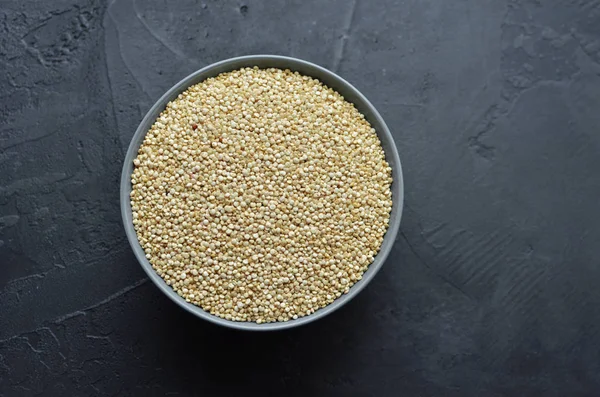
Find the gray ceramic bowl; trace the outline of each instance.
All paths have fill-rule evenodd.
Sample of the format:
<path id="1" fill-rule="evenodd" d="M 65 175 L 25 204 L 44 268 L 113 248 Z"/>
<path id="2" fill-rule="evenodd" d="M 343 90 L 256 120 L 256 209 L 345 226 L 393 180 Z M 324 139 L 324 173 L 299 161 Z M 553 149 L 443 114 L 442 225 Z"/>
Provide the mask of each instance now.
<path id="1" fill-rule="evenodd" d="M 325 316 L 341 307 L 358 294 L 373 278 L 382 266 L 393 245 L 399 228 L 403 205 L 404 190 L 400 159 L 391 134 L 383 119 L 370 102 L 355 88 L 342 78 L 328 70 L 309 62 L 289 57 L 269 55 L 254 55 L 234 58 L 218 62 L 203 68 L 183 79 L 162 96 L 144 117 L 132 139 L 125 157 L 121 180 L 120 193 L 121 212 L 126 233 L 135 255 L 146 273 L 162 292 L 182 308 L 199 317 L 222 326 L 253 331 L 277 330 L 294 327 L 314 321 Z M 310 315 L 293 320 L 282 322 L 259 324 L 248 322 L 235 322 L 217 317 L 186 301 L 174 292 L 153 269 L 139 243 L 133 226 L 130 199 L 131 186 L 130 179 L 133 169 L 133 161 L 148 130 L 168 103 L 189 87 L 211 77 L 240 68 L 254 66 L 265 68 L 271 67 L 295 71 L 318 79 L 341 94 L 361 112 L 376 130 L 385 152 L 386 158 L 392 169 L 392 193 L 393 203 L 389 227 L 379 252 L 361 280 L 352 286 L 349 293 L 341 296 L 331 304 Z"/>

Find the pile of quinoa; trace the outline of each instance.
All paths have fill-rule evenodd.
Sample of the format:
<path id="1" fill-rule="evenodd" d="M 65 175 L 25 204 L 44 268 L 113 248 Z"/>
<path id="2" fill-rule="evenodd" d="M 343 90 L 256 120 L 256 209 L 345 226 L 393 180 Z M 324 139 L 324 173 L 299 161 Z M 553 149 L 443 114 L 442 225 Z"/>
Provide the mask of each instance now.
<path id="1" fill-rule="evenodd" d="M 375 131 L 351 103 L 316 79 L 281 69 L 259 69 L 254 67 L 221 74 L 191 87 L 169 103 L 147 133 L 134 162 L 131 197 L 134 224 L 138 239 L 149 261 L 158 274 L 184 299 L 215 315 L 229 320 L 262 323 L 285 321 L 308 315 L 331 303 L 360 279 L 378 252 L 388 227 L 392 203 L 390 186 L 392 182 L 391 170 Z"/>

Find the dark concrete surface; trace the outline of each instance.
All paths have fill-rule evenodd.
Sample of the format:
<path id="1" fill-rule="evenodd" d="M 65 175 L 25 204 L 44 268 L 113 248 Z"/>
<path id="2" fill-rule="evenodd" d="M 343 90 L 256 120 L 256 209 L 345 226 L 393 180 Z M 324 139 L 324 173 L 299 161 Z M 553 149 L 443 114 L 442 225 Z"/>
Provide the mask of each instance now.
<path id="1" fill-rule="evenodd" d="M 600 396 L 600 96 L 600 0 L 440 0 L 150 1 L 0 0 L 0 396 L 164 396 Z M 285 54 L 309 60 L 334 70 L 354 84 L 378 107 L 394 134 L 404 166 L 407 199 L 400 236 L 382 272 L 353 302 L 324 320 L 289 332 L 254 334 L 221 329 L 190 316 L 170 302 L 145 278 L 126 241 L 119 214 L 118 182 L 124 150 L 143 114 L 166 89 L 194 70 L 226 57 L 260 53 Z"/>

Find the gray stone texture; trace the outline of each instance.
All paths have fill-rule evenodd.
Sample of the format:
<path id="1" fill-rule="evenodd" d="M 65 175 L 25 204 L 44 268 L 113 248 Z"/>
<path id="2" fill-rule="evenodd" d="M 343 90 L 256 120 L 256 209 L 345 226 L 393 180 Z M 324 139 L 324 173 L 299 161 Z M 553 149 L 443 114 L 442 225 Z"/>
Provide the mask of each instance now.
<path id="1" fill-rule="evenodd" d="M 253 1 L 65 0 L 40 1 L 0 0 L 0 396 L 166 396 L 255 396 L 596 396 L 600 395 L 600 151 L 600 0 L 335 0 Z M 162 93 L 190 72 L 224 58 L 260 52 L 300 57 L 336 71 L 363 92 L 380 111 L 394 135 L 404 167 L 406 203 L 401 232 L 388 262 L 367 289 L 341 310 L 313 324 L 286 332 L 256 334 L 222 329 L 185 314 L 145 278 L 126 241 L 119 214 L 118 181 L 125 149 L 141 118 Z"/>

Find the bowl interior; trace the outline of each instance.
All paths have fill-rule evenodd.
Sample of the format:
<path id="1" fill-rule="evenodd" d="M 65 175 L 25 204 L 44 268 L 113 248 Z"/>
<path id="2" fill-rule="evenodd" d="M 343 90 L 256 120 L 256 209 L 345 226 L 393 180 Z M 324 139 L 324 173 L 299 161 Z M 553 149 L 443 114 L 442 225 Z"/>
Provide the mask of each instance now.
<path id="1" fill-rule="evenodd" d="M 367 285 L 381 267 L 393 246 L 398 230 L 402 213 L 404 191 L 401 164 L 393 138 L 384 121 L 370 102 L 353 86 L 329 70 L 305 61 L 288 57 L 268 55 L 255 55 L 229 59 L 208 66 L 190 75 L 175 85 L 157 101 L 142 120 L 132 139 L 125 157 L 120 186 L 120 200 L 122 216 L 127 236 L 136 257 L 151 280 L 170 298 L 181 307 L 197 316 L 217 324 L 233 328 L 249 330 L 274 330 L 295 327 L 321 318 L 341 307 L 355 296 Z M 288 69 L 316 78 L 339 93 L 359 110 L 376 130 L 385 153 L 386 159 L 392 169 L 392 208 L 389 225 L 379 252 L 361 280 L 354 284 L 348 293 L 341 296 L 332 303 L 310 315 L 293 320 L 282 322 L 259 324 L 248 322 L 235 322 L 215 316 L 194 305 L 187 302 L 181 297 L 154 271 L 137 239 L 136 233 L 133 226 L 130 200 L 131 186 L 130 178 L 133 171 L 133 162 L 147 132 L 168 103 L 189 87 L 211 77 L 245 67 L 272 68 Z"/>

